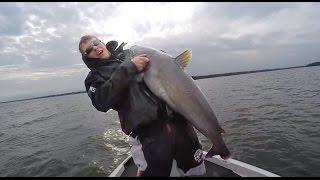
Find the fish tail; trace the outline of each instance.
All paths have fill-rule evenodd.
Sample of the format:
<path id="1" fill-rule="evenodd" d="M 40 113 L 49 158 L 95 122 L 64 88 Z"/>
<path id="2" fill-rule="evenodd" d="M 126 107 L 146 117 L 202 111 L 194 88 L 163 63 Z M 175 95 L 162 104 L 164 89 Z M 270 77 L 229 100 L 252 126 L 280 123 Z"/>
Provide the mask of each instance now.
<path id="1" fill-rule="evenodd" d="M 226 160 L 230 158 L 231 155 L 228 149 L 226 148 L 228 147 L 223 146 L 225 147 L 217 148 L 216 146 L 212 146 L 210 150 L 207 153 L 205 157 L 207 157 L 205 158 L 211 157 L 215 155 L 219 155 L 222 159 Z"/>

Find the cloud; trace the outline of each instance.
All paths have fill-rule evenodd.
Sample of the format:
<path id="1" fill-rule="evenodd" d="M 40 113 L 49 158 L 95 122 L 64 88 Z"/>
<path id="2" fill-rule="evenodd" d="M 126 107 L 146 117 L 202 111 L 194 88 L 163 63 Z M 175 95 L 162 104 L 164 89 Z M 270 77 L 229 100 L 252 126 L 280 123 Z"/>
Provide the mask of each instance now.
<path id="1" fill-rule="evenodd" d="M 23 33 L 23 28 L 24 24 L 23 21 L 23 17 L 22 10 L 14 4 L 12 3 L 6 3 L 2 2 L 0 6 L 0 36 L 4 35 L 8 35 L 12 36 L 19 35 Z"/>
<path id="2" fill-rule="evenodd" d="M 30 68 L 21 68 L 14 66 L 1 66 L 0 69 L 0 73 L 4 74 L 0 78 L 0 80 L 14 80 L 12 81 L 19 80 L 26 80 L 31 81 L 29 80 L 49 79 L 55 77 L 65 78 L 70 76 L 84 72 L 84 73 L 88 73 L 89 71 L 88 69 L 84 67 L 82 63 L 71 66 L 69 66 L 62 68 L 55 68 L 57 69 L 49 68 L 44 68 L 35 70 Z"/>
<path id="3" fill-rule="evenodd" d="M 78 91 L 85 91 L 84 80 L 89 70 L 83 66 L 82 62 L 81 64 L 77 64 L 58 69 L 50 68 L 44 68 L 36 70 L 31 68 L 21 68 L 14 66 L 10 65 L 6 66 L 0 66 L 0 80 L 2 96 L 0 97 L 0 101 L 8 101 L 17 99 L 21 99 L 34 97 L 43 96 L 50 94 L 55 94 Z"/>
<path id="4" fill-rule="evenodd" d="M 208 74 L 250 70 L 304 65 L 310 62 L 310 56 L 319 58 L 320 53 L 315 51 L 316 45 L 320 43 L 319 35 L 320 27 L 316 22 L 320 17 L 319 4 L 311 3 L 238 3 L 234 5 L 230 3 L 204 3 L 195 10 L 192 17 L 187 24 L 183 24 L 187 30 L 173 36 L 167 35 L 165 39 L 158 37 L 149 37 L 139 41 L 139 43 L 165 50 L 177 55 L 182 52 L 187 48 L 192 49 L 193 53 L 193 60 L 191 64 L 192 68 L 187 69 L 190 74 Z M 315 47 L 308 49 L 302 47 Z"/>
<path id="5" fill-rule="evenodd" d="M 0 73 L 1 81 L 22 81 L 34 83 L 50 79 L 55 79 L 69 77 L 85 77 L 88 71 L 82 61 L 78 49 L 78 43 L 81 36 L 88 34 L 94 34 L 105 42 L 112 40 L 128 42 L 127 48 L 134 44 L 149 46 L 166 51 L 175 56 L 187 49 L 191 49 L 193 53 L 193 59 L 190 65 L 186 68 L 186 72 L 192 75 L 221 73 L 228 72 L 304 65 L 312 61 L 319 61 L 320 52 L 316 49 L 320 44 L 320 24 L 316 22 L 320 19 L 320 3 L 303 2 L 299 3 L 285 2 L 278 3 L 268 2 L 241 2 L 237 3 L 225 2 L 193 2 L 189 3 L 171 2 L 148 3 L 138 2 L 133 3 L 127 2 L 58 2 L 17 2 L 17 3 L 0 3 Z M 72 82 L 68 87 L 73 88 Z"/>

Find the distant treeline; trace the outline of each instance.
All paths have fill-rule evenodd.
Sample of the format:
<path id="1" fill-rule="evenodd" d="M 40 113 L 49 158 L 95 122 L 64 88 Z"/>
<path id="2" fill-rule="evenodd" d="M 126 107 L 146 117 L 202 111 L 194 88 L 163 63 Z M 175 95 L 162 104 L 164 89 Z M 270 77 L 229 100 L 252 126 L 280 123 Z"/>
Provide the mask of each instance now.
<path id="1" fill-rule="evenodd" d="M 320 66 L 320 62 L 313 62 L 315 63 L 311 63 L 306 66 Z"/>
<path id="2" fill-rule="evenodd" d="M 245 74 L 254 73 L 263 72 L 272 71 L 288 69 L 299 68 L 304 67 L 306 66 L 297 66 L 295 67 L 284 68 L 270 69 L 259 70 L 251 71 L 235 72 L 230 73 L 216 74 L 209 75 L 197 76 L 192 76 L 192 77 L 194 80 L 208 78 L 218 77 L 227 76 L 236 75 Z"/>
<path id="3" fill-rule="evenodd" d="M 60 94 L 52 95 L 37 97 L 25 99 L 17 100 L 15 100 L 3 102 L 0 103 L 7 103 L 12 102 L 23 101 L 35 99 L 38 99 L 51 97 L 62 96 L 75 94 L 86 93 L 86 91 L 79 91 L 77 92 L 73 92 Z"/>
<path id="4" fill-rule="evenodd" d="M 314 66 L 319 66 L 320 64 L 320 62 L 315 62 L 310 64 L 309 64 L 305 66 L 299 66 L 283 68 L 269 69 L 260 70 L 250 71 L 237 72 L 227 73 L 217 74 L 207 75 L 195 76 L 191 76 L 194 80 L 208 78 L 218 77 L 225 76 L 238 75 L 243 74 L 254 73 L 270 71 L 282 70 L 289 69 L 305 67 Z"/>

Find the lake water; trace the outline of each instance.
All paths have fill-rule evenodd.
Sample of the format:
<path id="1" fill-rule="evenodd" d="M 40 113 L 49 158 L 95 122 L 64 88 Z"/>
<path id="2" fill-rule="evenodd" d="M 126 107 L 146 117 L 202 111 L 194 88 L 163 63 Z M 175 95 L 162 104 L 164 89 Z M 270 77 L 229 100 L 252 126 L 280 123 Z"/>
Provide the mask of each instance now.
<path id="1" fill-rule="evenodd" d="M 196 80 L 215 112 L 221 125 L 226 132 L 223 137 L 232 154 L 232 158 L 245 162 L 283 176 L 320 176 L 320 67 L 311 67 L 222 77 Z M 86 94 L 71 95 L 0 104 L 0 177 L 13 176 L 107 176 L 128 156 L 129 148 L 126 135 L 122 133 L 117 115 L 115 111 L 104 113 L 95 110 Z M 201 142 L 205 150 L 209 149 L 211 144 L 204 136 L 198 133 Z"/>

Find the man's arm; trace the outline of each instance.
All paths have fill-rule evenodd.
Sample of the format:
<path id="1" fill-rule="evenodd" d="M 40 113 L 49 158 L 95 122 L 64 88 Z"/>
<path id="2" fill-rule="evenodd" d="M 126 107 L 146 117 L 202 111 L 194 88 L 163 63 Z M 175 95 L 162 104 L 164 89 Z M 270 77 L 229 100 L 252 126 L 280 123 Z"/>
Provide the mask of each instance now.
<path id="1" fill-rule="evenodd" d="M 98 75 L 92 75 L 88 77 L 85 81 L 86 89 L 88 94 L 92 101 L 93 106 L 100 111 L 105 112 L 114 107 L 121 98 L 121 97 L 124 92 L 128 87 L 130 83 L 134 78 L 134 77 L 138 72 L 143 70 L 147 64 L 149 60 L 145 54 L 141 54 L 132 58 L 131 60 L 127 60 L 120 64 L 116 70 L 112 74 L 110 78 L 106 80 L 102 77 Z"/>
<path id="2" fill-rule="evenodd" d="M 139 72 L 134 62 L 129 60 L 122 63 L 118 67 L 112 74 L 110 78 L 106 80 L 102 77 L 98 75 L 93 75 L 89 76 L 85 81 L 86 88 L 88 95 L 91 99 L 93 106 L 98 110 L 106 113 L 109 109 L 113 108 L 116 103 L 120 100 L 124 92 L 128 87 L 130 83 L 134 78 L 134 75 Z"/>

